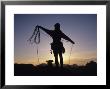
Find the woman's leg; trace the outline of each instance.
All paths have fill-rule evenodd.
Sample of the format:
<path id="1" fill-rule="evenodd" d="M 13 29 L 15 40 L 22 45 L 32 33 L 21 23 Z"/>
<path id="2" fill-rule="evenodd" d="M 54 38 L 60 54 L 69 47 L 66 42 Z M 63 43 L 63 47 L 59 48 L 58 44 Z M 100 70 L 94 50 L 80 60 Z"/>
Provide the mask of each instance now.
<path id="1" fill-rule="evenodd" d="M 62 52 L 60 52 L 59 54 L 60 60 L 60 64 L 62 68 L 63 66 L 63 59 Z"/>
<path id="2" fill-rule="evenodd" d="M 60 66 L 59 65 L 58 58 L 58 53 L 54 51 L 53 52 L 54 54 L 56 67 Z"/>

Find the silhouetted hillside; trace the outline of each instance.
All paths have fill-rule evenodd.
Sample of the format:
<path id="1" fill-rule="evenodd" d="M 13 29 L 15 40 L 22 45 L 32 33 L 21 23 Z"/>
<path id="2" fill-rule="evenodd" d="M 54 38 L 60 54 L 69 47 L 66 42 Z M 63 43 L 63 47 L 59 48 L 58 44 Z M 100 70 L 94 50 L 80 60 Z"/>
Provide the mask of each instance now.
<path id="1" fill-rule="evenodd" d="M 71 65 L 64 65 L 64 67 L 62 68 L 58 67 L 60 68 L 56 68 L 53 64 L 53 66 L 50 66 L 46 64 L 42 64 L 35 66 L 34 66 L 31 64 L 14 64 L 14 75 L 17 76 L 97 76 L 97 63 L 93 61 L 92 61 L 88 63 L 84 66 L 79 66 L 75 64 Z"/>

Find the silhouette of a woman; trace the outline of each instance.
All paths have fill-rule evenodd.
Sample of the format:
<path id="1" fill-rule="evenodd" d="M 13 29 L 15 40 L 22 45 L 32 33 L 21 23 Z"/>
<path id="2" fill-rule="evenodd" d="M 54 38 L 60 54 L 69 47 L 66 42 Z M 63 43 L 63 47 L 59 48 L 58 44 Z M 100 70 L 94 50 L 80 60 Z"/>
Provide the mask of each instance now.
<path id="1" fill-rule="evenodd" d="M 57 23 L 54 25 L 55 29 L 54 30 L 50 30 L 46 29 L 41 26 L 35 26 L 39 28 L 40 28 L 52 37 L 53 41 L 51 44 L 51 49 L 52 49 L 54 54 L 56 67 L 59 67 L 58 56 L 59 54 L 60 60 L 60 64 L 62 68 L 63 66 L 63 58 L 62 53 L 65 53 L 65 48 L 63 47 L 63 43 L 61 42 L 61 38 L 62 38 L 69 41 L 74 44 L 76 43 L 74 42 L 68 37 L 60 30 L 60 25 L 61 24 Z"/>

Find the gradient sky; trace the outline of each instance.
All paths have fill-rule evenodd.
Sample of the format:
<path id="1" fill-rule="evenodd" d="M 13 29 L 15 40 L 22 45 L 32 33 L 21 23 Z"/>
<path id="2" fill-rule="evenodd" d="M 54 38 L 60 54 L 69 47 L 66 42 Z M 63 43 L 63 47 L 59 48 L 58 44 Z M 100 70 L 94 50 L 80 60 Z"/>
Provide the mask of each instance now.
<path id="1" fill-rule="evenodd" d="M 28 42 L 26 41 L 29 39 L 33 32 L 36 25 L 40 25 L 50 30 L 53 30 L 54 28 L 54 24 L 58 22 L 61 26 L 61 30 L 75 42 L 76 44 L 73 46 L 71 55 L 70 59 L 70 63 L 72 64 L 76 64 L 81 65 L 86 63 L 92 60 L 96 61 L 97 59 L 97 15 L 95 14 L 15 14 L 14 17 L 14 57 L 15 63 L 24 63 L 38 64 L 37 55 L 37 45 L 35 44 L 31 44 Z M 41 41 L 39 45 L 38 44 L 39 52 L 39 63 L 45 63 L 46 60 L 50 60 L 50 59 L 54 60 L 54 58 L 53 54 L 50 54 L 50 50 L 51 48 L 50 43 L 52 42 L 52 38 L 44 32 L 41 29 Z M 72 45 L 71 43 L 66 41 L 67 40 L 63 40 L 63 43 L 66 50 L 65 54 L 63 54 L 64 59 L 64 63 L 67 64 L 69 63 L 69 59 L 70 51 Z"/>

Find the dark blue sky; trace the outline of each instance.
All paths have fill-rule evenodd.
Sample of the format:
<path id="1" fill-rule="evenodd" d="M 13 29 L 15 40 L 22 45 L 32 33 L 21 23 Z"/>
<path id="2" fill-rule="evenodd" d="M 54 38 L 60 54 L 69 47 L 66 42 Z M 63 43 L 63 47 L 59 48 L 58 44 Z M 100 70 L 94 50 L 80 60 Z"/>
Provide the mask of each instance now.
<path id="1" fill-rule="evenodd" d="M 36 45 L 30 45 L 27 41 L 32 34 L 34 29 L 36 25 L 40 25 L 50 30 L 53 30 L 54 28 L 54 24 L 58 22 L 61 26 L 61 30 L 68 36 L 76 43 L 73 48 L 71 60 L 73 60 L 72 63 L 79 63 L 74 61 L 81 61 L 81 62 L 88 59 L 89 60 L 93 58 L 96 58 L 97 48 L 97 15 L 95 14 L 15 14 L 14 17 L 14 36 L 15 45 L 14 43 L 15 51 L 15 62 L 20 63 L 33 63 L 33 65 L 36 61 Z M 50 45 L 49 45 L 52 41 L 52 40 L 45 32 L 41 31 L 41 42 L 39 45 L 39 56 L 43 62 L 46 60 L 48 60 L 50 53 L 49 55 Z M 71 44 L 72 43 L 68 43 L 65 41 L 63 42 L 66 49 L 65 58 L 64 56 L 65 60 L 66 60 L 70 50 Z"/>

